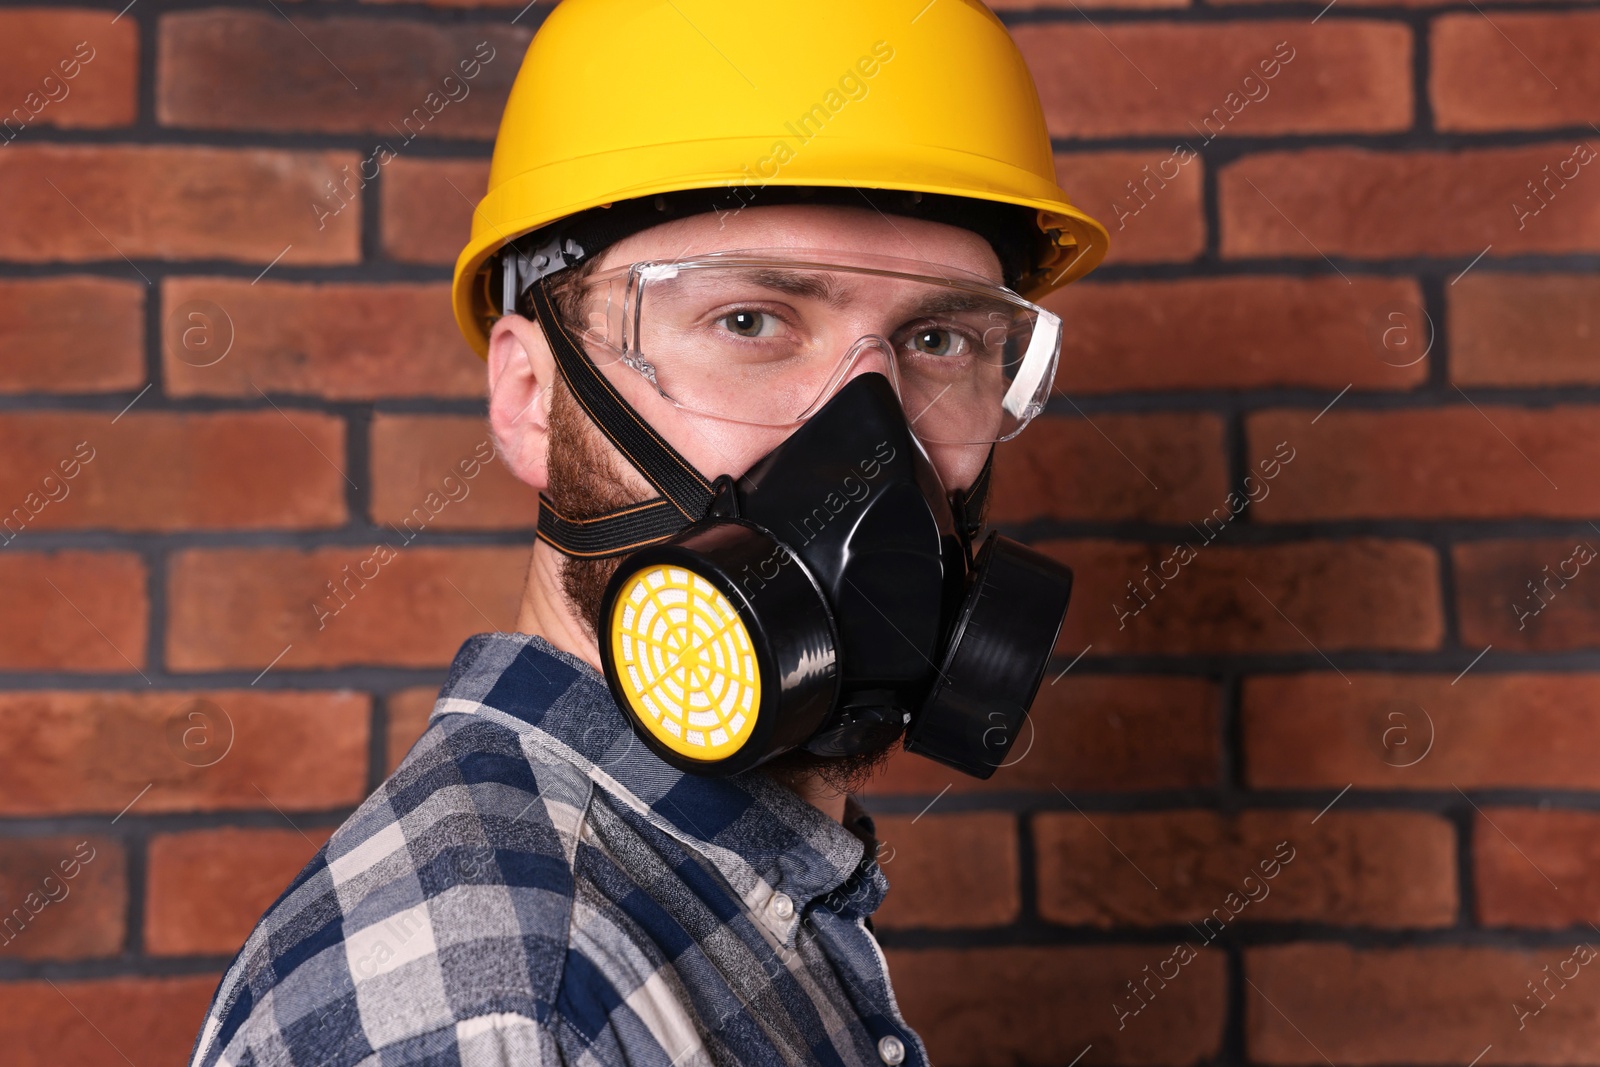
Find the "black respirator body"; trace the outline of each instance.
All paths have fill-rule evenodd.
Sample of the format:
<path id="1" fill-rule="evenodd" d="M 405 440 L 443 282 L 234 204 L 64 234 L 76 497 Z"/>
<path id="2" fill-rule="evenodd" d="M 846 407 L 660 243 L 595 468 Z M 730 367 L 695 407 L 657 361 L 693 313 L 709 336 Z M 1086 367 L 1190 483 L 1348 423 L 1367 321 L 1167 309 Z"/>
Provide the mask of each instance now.
<path id="1" fill-rule="evenodd" d="M 906 748 L 983 779 L 1003 764 L 1026 718 L 1065 616 L 1072 584 L 1070 569 L 1012 540 L 992 533 L 976 547 L 963 495 L 947 496 L 887 377 L 872 372 L 853 378 L 781 444 L 741 476 L 708 483 L 639 420 L 600 373 L 560 329 L 543 287 L 534 287 L 535 311 L 546 324 L 559 363 L 580 404 L 662 493 L 662 498 L 591 520 L 571 521 L 541 499 L 539 536 L 572 555 L 622 556 L 604 594 L 597 632 L 606 680 L 643 742 L 671 765 L 701 775 L 738 774 L 796 747 L 829 757 L 881 750 L 903 733 Z"/>

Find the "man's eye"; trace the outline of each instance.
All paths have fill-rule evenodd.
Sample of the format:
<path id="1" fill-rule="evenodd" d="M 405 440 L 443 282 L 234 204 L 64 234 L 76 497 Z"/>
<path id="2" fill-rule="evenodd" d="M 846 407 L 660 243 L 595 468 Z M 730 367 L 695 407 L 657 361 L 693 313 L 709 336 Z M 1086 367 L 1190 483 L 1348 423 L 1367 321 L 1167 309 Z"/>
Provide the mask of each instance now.
<path id="1" fill-rule="evenodd" d="M 964 352 L 963 338 L 955 332 L 947 329 L 924 328 L 911 335 L 910 342 L 913 349 L 922 354 L 937 356 L 959 355 Z"/>
<path id="2" fill-rule="evenodd" d="M 731 332 L 744 337 L 759 337 L 769 332 L 770 316 L 762 312 L 750 310 L 739 310 L 726 315 L 720 320 Z"/>

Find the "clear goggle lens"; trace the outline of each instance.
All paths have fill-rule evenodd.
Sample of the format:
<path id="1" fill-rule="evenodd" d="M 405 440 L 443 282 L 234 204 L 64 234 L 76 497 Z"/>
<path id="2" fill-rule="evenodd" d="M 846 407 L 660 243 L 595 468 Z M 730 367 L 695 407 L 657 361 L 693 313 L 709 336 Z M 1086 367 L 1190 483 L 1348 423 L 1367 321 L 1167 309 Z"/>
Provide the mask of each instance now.
<path id="1" fill-rule="evenodd" d="M 647 378 L 661 395 L 684 410 L 736 422 L 768 426 L 796 425 L 814 413 L 859 367 L 884 372 L 895 386 L 914 432 L 927 443 L 979 444 L 1014 437 L 1044 406 L 1053 380 L 1061 342 L 1060 319 L 1002 287 L 958 271 L 935 277 L 927 265 L 860 255 L 841 262 L 840 253 L 750 252 L 716 254 L 664 262 L 643 262 L 601 272 L 586 279 L 580 294 L 585 348 L 600 367 L 623 365 Z"/>

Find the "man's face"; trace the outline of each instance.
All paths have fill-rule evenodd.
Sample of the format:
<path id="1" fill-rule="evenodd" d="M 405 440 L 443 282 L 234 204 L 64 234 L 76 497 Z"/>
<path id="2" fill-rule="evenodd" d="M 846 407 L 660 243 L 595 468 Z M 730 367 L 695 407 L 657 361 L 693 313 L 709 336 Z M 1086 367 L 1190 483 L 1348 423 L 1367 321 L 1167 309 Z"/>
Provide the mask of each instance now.
<path id="1" fill-rule="evenodd" d="M 491 416 L 503 453 L 522 479 L 545 491 L 557 511 L 573 519 L 592 518 L 656 496 L 654 489 L 599 431 L 556 375 L 547 344 L 537 326 L 513 314 L 496 326 L 491 342 Z M 827 253 L 886 256 L 927 264 L 919 273 L 945 277 L 954 270 L 998 284 L 1003 280 L 998 259 L 985 239 L 970 231 L 938 223 L 882 214 L 871 208 L 797 205 L 753 208 L 723 215 L 704 214 L 653 227 L 610 246 L 591 269 L 596 273 L 637 262 L 678 259 L 733 249 L 808 250 L 810 260 L 828 261 Z M 737 422 L 684 409 L 665 398 L 645 376 L 605 350 L 592 350 L 589 354 L 635 411 L 710 481 L 722 473 L 737 477 L 782 443 L 795 427 Z M 851 300 L 839 303 L 826 331 L 831 348 L 822 360 L 841 359 L 861 337 L 896 337 L 905 325 L 892 299 L 893 281 L 880 293 L 869 276 Z M 621 560 L 560 558 L 558 572 L 562 595 L 576 621 L 595 639 L 604 589 Z M 796 749 L 766 766 L 780 777 L 812 774 L 847 793 L 892 751 L 888 749 L 845 759 L 824 759 Z M 980 472 L 991 446 L 939 444 L 925 446 L 946 491 L 968 488 Z M 509 375 L 494 350 L 508 332 L 517 335 L 538 386 L 508 400 L 499 394 Z M 889 352 L 870 346 L 833 388 L 867 372 L 888 373 Z M 592 309 L 558 294 L 565 315 L 579 330 L 589 326 Z M 548 420 L 536 417 L 540 404 L 547 404 Z M 547 421 L 544 434 L 529 430 Z"/>

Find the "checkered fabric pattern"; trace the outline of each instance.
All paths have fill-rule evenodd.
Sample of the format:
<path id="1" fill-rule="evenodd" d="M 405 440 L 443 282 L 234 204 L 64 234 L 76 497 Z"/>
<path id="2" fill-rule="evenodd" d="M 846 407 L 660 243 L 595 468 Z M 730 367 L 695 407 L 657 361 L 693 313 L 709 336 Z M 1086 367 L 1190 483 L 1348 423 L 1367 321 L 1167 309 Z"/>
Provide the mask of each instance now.
<path id="1" fill-rule="evenodd" d="M 534 636 L 486 633 L 469 639 L 459 653 L 424 734 L 392 776 L 341 826 L 261 920 L 221 981 L 190 1062 L 197 1067 L 286 1065 L 483 1065 L 926 1064 L 924 1046 L 901 1018 L 868 919 L 889 887 L 866 842 L 758 771 L 719 780 L 682 774 L 639 743 L 597 671 Z"/>

